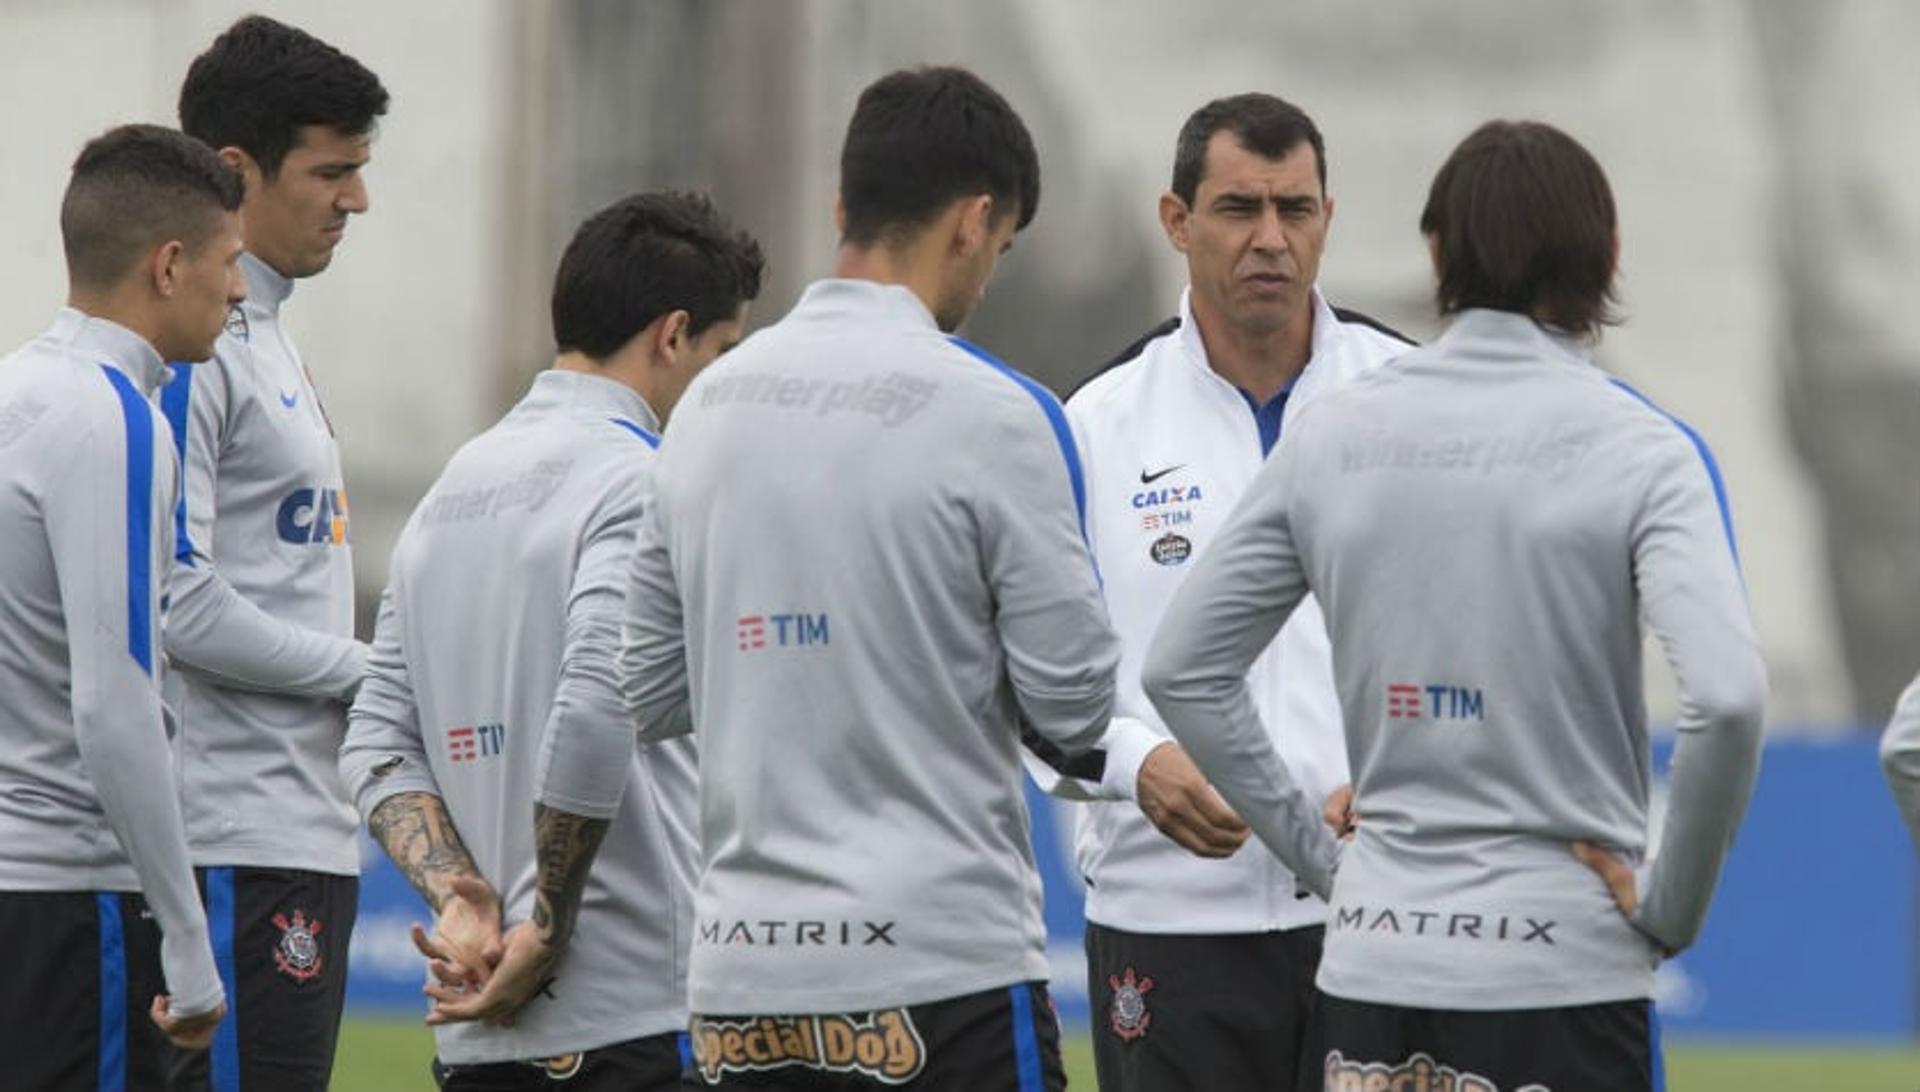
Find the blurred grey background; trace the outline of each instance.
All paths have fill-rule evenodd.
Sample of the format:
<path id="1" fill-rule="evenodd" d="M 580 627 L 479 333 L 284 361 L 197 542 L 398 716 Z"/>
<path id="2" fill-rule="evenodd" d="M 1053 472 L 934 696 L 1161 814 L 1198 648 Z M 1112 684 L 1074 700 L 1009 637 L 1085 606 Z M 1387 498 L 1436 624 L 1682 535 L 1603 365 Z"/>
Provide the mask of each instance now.
<path id="1" fill-rule="evenodd" d="M 1304 106 L 1325 130 L 1335 217 L 1321 284 L 1330 298 L 1423 338 L 1438 330 L 1416 218 L 1432 173 L 1456 141 L 1489 116 L 1548 119 L 1585 141 L 1609 171 L 1622 212 L 1624 325 L 1605 336 L 1600 359 L 1708 437 L 1728 479 L 1752 603 L 1771 670 L 1774 731 L 1818 732 L 1877 725 L 1920 662 L 1920 341 L 1908 319 L 1920 292 L 1920 90 L 1908 57 L 1920 34 L 1920 6 L 1889 0 L 1656 0 L 1343 4 L 1188 0 L 784 0 L 334 0 L 328 4 L 215 0 L 0 0 L 1 234 L 11 258 L 0 270 L 0 345 L 10 348 L 42 329 L 65 294 L 55 214 L 69 163 L 85 138 L 124 120 L 169 122 L 185 63 L 233 18 L 255 9 L 301 25 L 367 62 L 394 93 L 368 175 L 374 208 L 353 223 L 331 271 L 300 286 L 286 313 L 332 412 L 345 454 L 363 602 L 378 593 L 397 526 L 454 446 L 492 421 L 549 357 L 546 300 L 553 263 L 575 224 L 599 205 L 639 188 L 703 187 L 766 244 L 773 266 L 754 321 L 774 320 L 830 262 L 838 140 L 859 88 L 892 67 L 923 62 L 966 63 L 999 87 L 1029 121 L 1044 163 L 1040 215 L 1009 257 L 968 334 L 1063 392 L 1174 308 L 1184 272 L 1154 219 L 1180 121 L 1207 98 L 1247 90 L 1273 91 Z M 1655 713 L 1671 713 L 1671 686 L 1654 687 Z"/>

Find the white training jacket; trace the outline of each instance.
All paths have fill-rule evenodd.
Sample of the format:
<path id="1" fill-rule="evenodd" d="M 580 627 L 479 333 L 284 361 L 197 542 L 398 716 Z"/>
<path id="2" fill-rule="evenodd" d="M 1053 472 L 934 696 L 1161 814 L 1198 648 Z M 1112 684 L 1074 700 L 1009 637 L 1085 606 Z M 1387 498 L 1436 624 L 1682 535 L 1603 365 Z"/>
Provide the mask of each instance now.
<path id="1" fill-rule="evenodd" d="M 1067 399 L 1066 412 L 1081 450 L 1087 482 L 1089 535 L 1122 651 L 1114 719 L 1099 750 L 1062 764 L 1054 751 L 1030 738 L 1028 766 L 1041 786 L 1063 797 L 1093 800 L 1077 816 L 1076 848 L 1090 922 L 1131 932 L 1170 934 L 1251 933 L 1321 925 L 1327 910 L 1320 898 L 1298 894 L 1294 877 L 1275 856 L 1253 845 L 1222 861 L 1196 857 L 1159 832 L 1134 803 L 1137 777 L 1146 753 L 1171 738 L 1140 687 L 1141 659 L 1169 601 L 1236 505 L 1277 438 L 1312 401 L 1413 347 L 1410 341 L 1359 314 L 1334 309 L 1314 290 L 1311 356 L 1291 388 L 1260 408 L 1211 367 L 1185 291 L 1176 317 L 1153 330 Z M 1338 696 L 1334 688 L 1330 645 L 1321 613 L 1310 597 L 1256 660 L 1248 676 L 1253 699 L 1290 769 L 1318 799 L 1348 779 Z"/>
<path id="2" fill-rule="evenodd" d="M 142 337 L 115 323 L 64 307 L 51 329 L 0 361 L 0 891 L 143 891 L 163 933 L 162 965 L 175 1013 L 200 1015 L 224 999 L 190 866 L 159 689 L 161 613 L 177 475 L 167 427 L 146 399 L 168 370 Z"/>
<path id="3" fill-rule="evenodd" d="M 500 891 L 507 922 L 527 920 L 537 880 L 533 822 L 535 800 L 571 813 L 612 821 L 586 881 L 575 932 L 549 987 L 518 1013 L 513 1027 L 460 1024 L 435 1028 L 439 1057 L 452 1065 L 546 1058 L 685 1028 L 698 787 L 692 742 L 684 739 L 641 748 L 616 675 L 626 580 L 659 430 L 654 416 L 637 392 L 602 375 L 549 370 L 501 421 L 458 451 L 411 517 L 395 550 L 367 679 L 353 706 L 340 771 L 366 816 L 399 792 L 440 795 L 481 873 Z"/>
<path id="4" fill-rule="evenodd" d="M 335 758 L 344 729 L 346 703 L 365 670 L 366 648 L 353 639 L 354 605 L 346 498 L 337 443 L 310 377 L 279 318 L 294 284 L 249 253 L 241 255 L 249 296 L 233 313 L 209 361 L 179 366 L 158 399 L 174 431 L 182 467 L 181 507 L 175 512 L 176 562 L 167 588 L 173 600 L 164 644 L 172 665 L 166 697 L 181 726 L 180 755 L 188 834 L 195 865 L 291 868 L 343 875 L 357 875 L 356 817 L 337 778 Z"/>

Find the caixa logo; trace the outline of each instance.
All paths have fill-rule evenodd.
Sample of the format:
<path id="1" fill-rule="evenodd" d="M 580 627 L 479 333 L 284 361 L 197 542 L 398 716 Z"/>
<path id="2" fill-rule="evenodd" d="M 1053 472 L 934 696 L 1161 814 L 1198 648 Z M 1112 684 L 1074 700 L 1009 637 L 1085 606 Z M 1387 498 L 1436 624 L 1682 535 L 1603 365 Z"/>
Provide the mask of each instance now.
<path id="1" fill-rule="evenodd" d="M 289 493 L 280 504 L 276 519 L 277 534 L 282 541 L 297 545 L 319 544 L 330 545 L 345 545 L 348 540 L 348 505 L 344 490 L 302 488 Z"/>
<path id="2" fill-rule="evenodd" d="M 825 646 L 830 644 L 829 616 L 825 613 L 758 613 L 739 616 L 736 621 L 737 650 L 744 652 L 761 650 L 771 647 L 798 647 Z"/>

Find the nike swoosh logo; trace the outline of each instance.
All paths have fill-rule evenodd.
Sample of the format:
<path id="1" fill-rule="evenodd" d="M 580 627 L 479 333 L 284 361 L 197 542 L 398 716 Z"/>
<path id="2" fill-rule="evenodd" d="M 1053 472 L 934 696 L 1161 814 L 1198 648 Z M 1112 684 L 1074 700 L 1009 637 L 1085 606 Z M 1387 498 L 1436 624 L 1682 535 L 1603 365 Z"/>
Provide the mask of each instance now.
<path id="1" fill-rule="evenodd" d="M 1150 484 L 1158 479 L 1184 468 L 1184 464 L 1178 464 L 1150 474 L 1144 467 L 1140 475 L 1140 483 L 1145 484 Z"/>
<path id="2" fill-rule="evenodd" d="M 291 409 L 296 406 L 300 395 L 297 391 L 291 394 L 281 393 L 279 396 L 281 404 L 285 407 Z"/>

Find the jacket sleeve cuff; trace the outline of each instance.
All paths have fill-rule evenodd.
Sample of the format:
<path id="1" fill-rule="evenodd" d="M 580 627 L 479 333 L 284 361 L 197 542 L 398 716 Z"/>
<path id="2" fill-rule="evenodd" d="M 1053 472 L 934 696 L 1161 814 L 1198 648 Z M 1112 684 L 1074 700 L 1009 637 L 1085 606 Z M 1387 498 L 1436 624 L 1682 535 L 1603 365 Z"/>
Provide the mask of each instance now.
<path id="1" fill-rule="evenodd" d="M 1173 741 L 1141 720 L 1130 717 L 1117 717 L 1112 721 L 1102 745 L 1106 752 L 1106 761 L 1101 784 L 1101 796 L 1106 799 L 1136 802 L 1139 772 L 1148 754 L 1161 745 Z"/>

